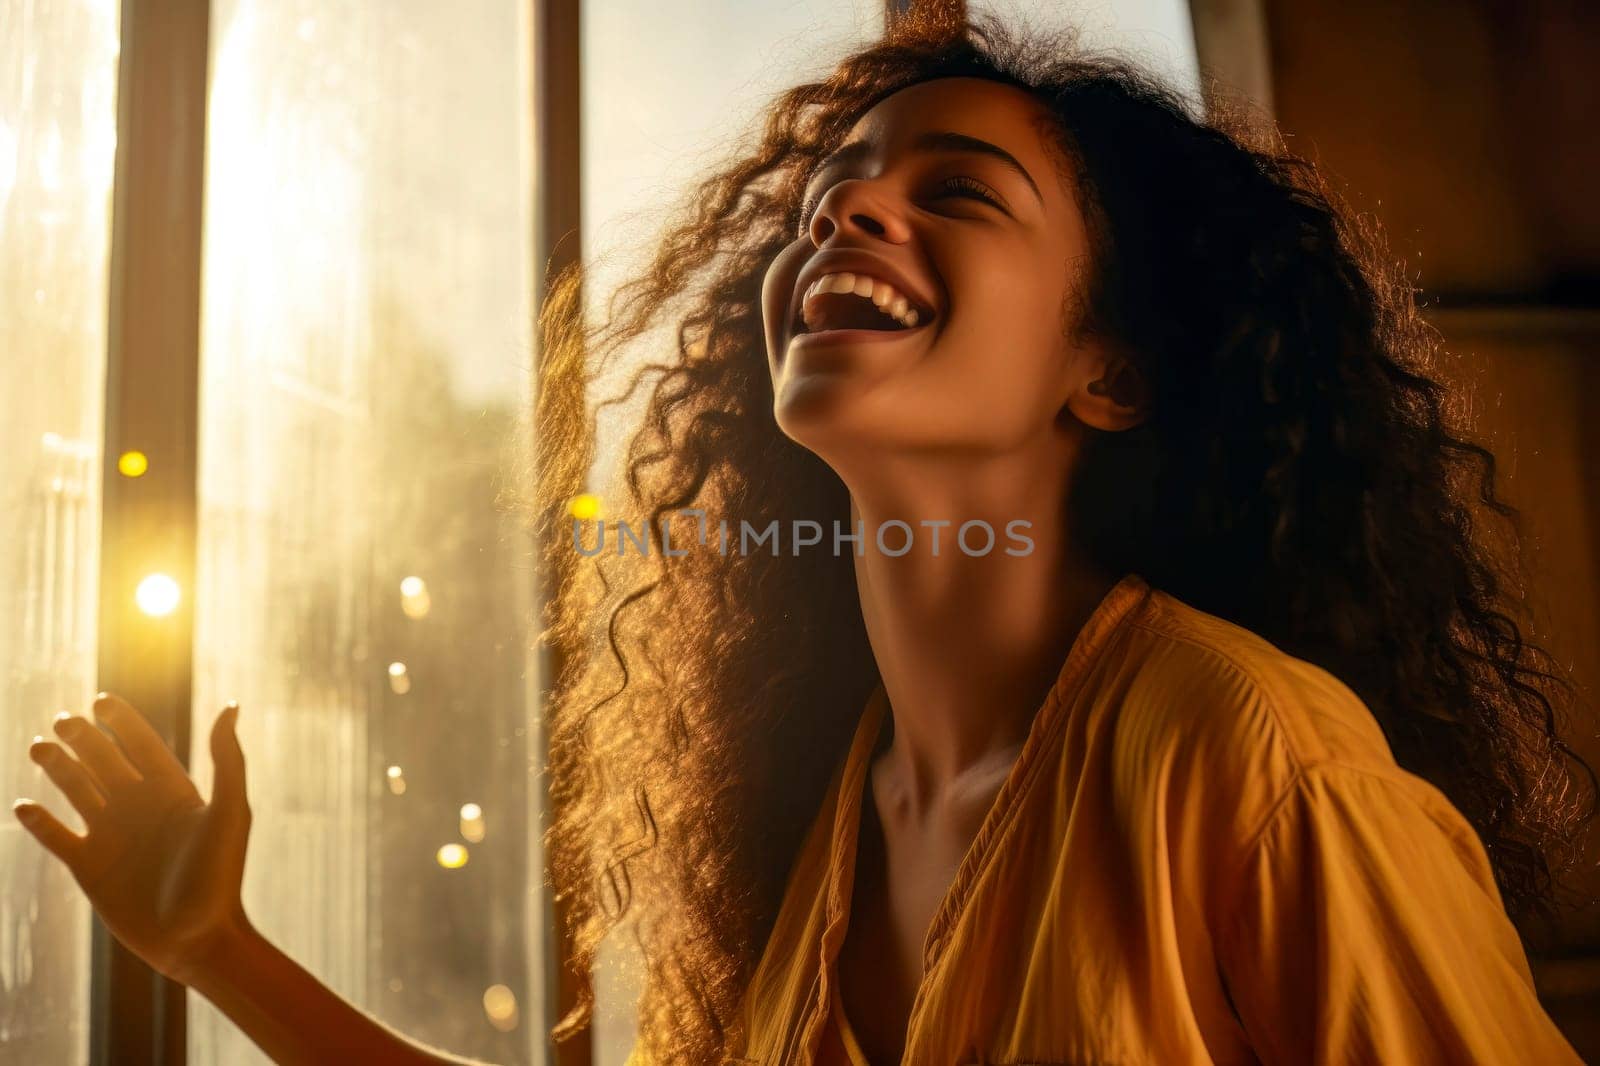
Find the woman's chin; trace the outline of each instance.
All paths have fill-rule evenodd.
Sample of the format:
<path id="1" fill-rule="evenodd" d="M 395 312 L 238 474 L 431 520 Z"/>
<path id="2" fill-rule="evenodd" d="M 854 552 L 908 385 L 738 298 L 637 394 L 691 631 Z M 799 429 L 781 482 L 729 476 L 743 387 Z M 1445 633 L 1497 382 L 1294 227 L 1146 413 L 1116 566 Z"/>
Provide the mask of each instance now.
<path id="1" fill-rule="evenodd" d="M 774 404 L 774 417 L 781 431 L 796 442 L 808 447 L 828 441 L 859 436 L 869 430 L 871 420 L 864 385 L 858 374 L 840 370 L 835 372 L 797 374 L 788 377 L 778 391 Z"/>
<path id="2" fill-rule="evenodd" d="M 782 432 L 808 447 L 814 442 L 875 438 L 894 413 L 882 410 L 873 398 L 885 394 L 879 387 L 923 361 L 930 325 L 899 331 L 837 330 L 791 337 L 776 371 L 774 415 Z"/>
<path id="3" fill-rule="evenodd" d="M 858 407 L 861 393 L 860 382 L 847 370 L 825 373 L 809 373 L 788 376 L 778 390 L 774 404 L 775 421 L 785 434 L 802 441 L 815 433 L 829 434 L 852 422 L 852 409 Z"/>

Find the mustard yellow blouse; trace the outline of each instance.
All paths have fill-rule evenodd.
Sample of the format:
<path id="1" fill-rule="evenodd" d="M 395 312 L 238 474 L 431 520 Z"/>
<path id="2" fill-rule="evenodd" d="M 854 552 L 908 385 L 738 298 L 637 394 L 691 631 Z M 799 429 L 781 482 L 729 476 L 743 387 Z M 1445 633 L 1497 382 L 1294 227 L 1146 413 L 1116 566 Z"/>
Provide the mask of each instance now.
<path id="1" fill-rule="evenodd" d="M 1506 915 L 1484 849 L 1470 825 L 1433 785 L 1399 768 L 1369 709 L 1336 677 L 1231 623 L 1186 605 L 1129 573 L 1108 593 L 1077 638 L 926 936 L 922 982 L 909 1018 L 904 1062 L 917 1064 L 1458 1063 L 1579 1063 L 1578 1057 L 1538 1004 L 1524 951 Z M 790 874 L 780 912 L 745 999 L 746 1063 L 866 1066 L 837 993 L 836 959 L 847 928 L 864 782 L 888 707 L 881 685 L 869 699 L 845 761 L 835 775 Z"/>

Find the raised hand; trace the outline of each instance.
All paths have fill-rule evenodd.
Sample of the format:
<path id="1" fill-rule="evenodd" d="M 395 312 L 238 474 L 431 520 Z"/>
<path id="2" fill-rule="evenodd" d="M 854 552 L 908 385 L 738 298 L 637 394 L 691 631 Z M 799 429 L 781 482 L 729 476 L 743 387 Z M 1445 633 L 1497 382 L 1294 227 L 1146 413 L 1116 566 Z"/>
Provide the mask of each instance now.
<path id="1" fill-rule="evenodd" d="M 93 712 L 110 736 L 83 717 L 62 712 L 53 723 L 61 744 L 37 737 L 28 752 L 81 815 L 88 831 L 80 837 L 32 800 L 18 800 L 13 809 L 25 828 L 68 867 L 110 932 L 157 971 L 184 984 L 229 935 L 246 925 L 239 893 L 251 818 L 245 790 L 244 758 L 235 731 L 238 705 L 230 703 L 215 719 L 210 740 L 216 772 L 210 803 L 204 802 L 182 766 L 141 713 L 119 697 L 102 693 L 93 702 Z"/>

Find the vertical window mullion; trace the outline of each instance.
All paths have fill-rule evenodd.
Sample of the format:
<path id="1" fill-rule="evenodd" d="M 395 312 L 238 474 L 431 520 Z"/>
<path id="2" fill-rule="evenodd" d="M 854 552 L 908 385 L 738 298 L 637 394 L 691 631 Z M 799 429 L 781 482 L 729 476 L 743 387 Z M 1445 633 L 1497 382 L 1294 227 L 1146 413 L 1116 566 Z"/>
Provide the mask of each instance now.
<path id="1" fill-rule="evenodd" d="M 122 5 L 116 153 L 109 283 L 98 670 L 99 688 L 118 692 L 142 710 L 186 764 L 188 759 L 195 566 L 200 266 L 209 15 L 206 0 L 175 4 L 158 0 L 125 0 Z M 185 1054 L 184 989 L 157 975 L 112 938 L 97 919 L 93 935 L 90 1051 L 95 1066 L 183 1063 Z M 161 618 L 141 614 L 133 598 L 140 581 L 156 572 L 173 578 L 180 592 L 177 608 Z M 116 458 L 131 449 L 148 456 L 148 471 L 136 479 L 120 475 Z"/>
<path id="2" fill-rule="evenodd" d="M 581 0 L 534 0 L 534 88 L 535 144 L 534 177 L 536 192 L 534 245 L 536 310 L 542 306 L 549 280 L 581 256 L 581 37 Z M 544 894 L 544 918 L 550 931 L 545 969 L 546 1017 L 552 1022 L 562 1017 L 577 1000 L 583 985 L 593 986 L 592 975 L 575 975 L 566 963 L 571 956 L 571 931 L 563 906 Z M 590 1066 L 593 1060 L 593 1027 L 556 1046 L 544 1040 L 550 1063 L 560 1066 Z M 550 681 L 559 675 L 566 648 L 544 646 L 539 672 L 539 706 L 546 706 Z M 548 787 L 540 797 L 544 808 L 541 828 L 556 816 Z M 547 734 L 539 728 L 539 766 L 548 766 Z M 539 597 L 554 597 L 556 589 L 539 588 Z"/>

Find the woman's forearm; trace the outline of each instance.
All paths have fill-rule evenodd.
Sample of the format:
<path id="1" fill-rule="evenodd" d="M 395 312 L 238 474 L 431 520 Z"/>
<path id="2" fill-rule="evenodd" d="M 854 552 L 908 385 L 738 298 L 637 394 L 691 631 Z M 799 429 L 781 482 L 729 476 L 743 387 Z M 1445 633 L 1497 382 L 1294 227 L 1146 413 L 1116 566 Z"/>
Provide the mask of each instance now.
<path id="1" fill-rule="evenodd" d="M 242 918 L 226 936 L 220 937 L 187 983 L 216 1006 L 275 1062 L 287 1066 L 330 1066 L 358 1062 L 380 1062 L 397 1066 L 424 1066 L 474 1064 L 475 1060 L 456 1057 L 415 1044 L 345 1001 L 271 943 Z"/>

